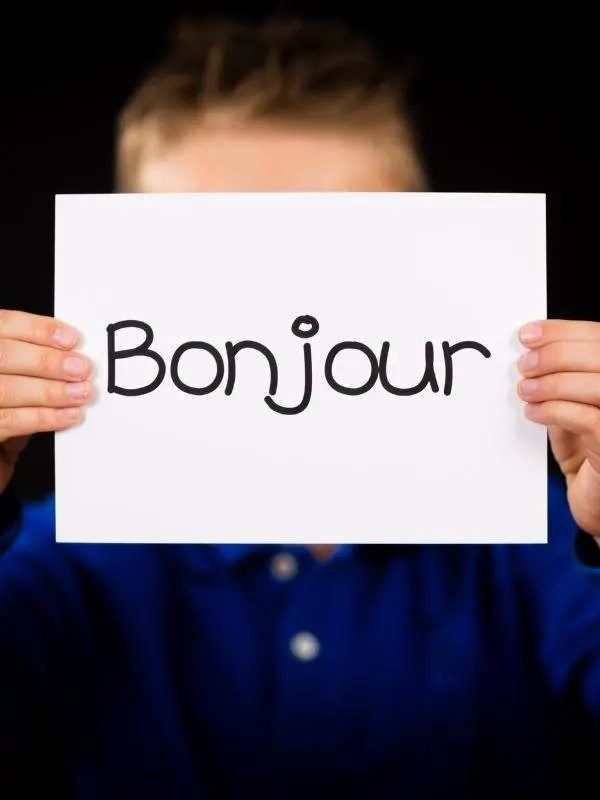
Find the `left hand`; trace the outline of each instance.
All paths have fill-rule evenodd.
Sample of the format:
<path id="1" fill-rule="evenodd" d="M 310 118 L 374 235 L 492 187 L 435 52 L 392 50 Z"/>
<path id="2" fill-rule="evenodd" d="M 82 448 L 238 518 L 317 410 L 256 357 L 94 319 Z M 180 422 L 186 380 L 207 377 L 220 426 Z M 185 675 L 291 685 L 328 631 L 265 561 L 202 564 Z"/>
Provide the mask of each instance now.
<path id="1" fill-rule="evenodd" d="M 518 383 L 518 395 L 526 402 L 525 413 L 530 420 L 547 426 L 553 453 L 566 479 L 569 502 L 572 514 L 581 529 L 600 540 L 600 323 L 579 321 L 546 320 L 524 325 L 519 334 L 521 343 L 529 350 L 519 359 L 518 368 L 524 379 Z"/>

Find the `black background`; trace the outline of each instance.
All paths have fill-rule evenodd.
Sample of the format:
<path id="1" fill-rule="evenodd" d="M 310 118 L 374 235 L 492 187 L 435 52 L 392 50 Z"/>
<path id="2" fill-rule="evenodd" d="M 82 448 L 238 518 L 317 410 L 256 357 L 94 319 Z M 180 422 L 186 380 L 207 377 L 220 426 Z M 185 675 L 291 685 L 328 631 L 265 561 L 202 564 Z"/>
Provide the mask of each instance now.
<path id="1" fill-rule="evenodd" d="M 567 55 L 549 46 L 505 40 L 492 44 L 480 30 L 474 38 L 478 47 L 428 46 L 419 29 L 400 35 L 392 7 L 382 11 L 369 4 L 370 12 L 352 13 L 351 21 L 375 33 L 390 55 L 408 63 L 414 71 L 412 95 L 424 154 L 436 191 L 544 192 L 548 198 L 548 310 L 551 317 L 600 319 L 600 301 L 594 280 L 599 271 L 595 249 L 596 229 L 594 190 L 599 166 L 594 130 L 595 63 L 584 47 Z M 144 9 L 143 19 L 129 22 L 115 17 L 73 18 L 67 25 L 30 26 L 10 47 L 10 27 L 4 30 L 0 180 L 2 187 L 0 277 L 0 307 L 53 314 L 53 207 L 55 194 L 110 192 L 112 187 L 113 129 L 117 111 L 144 72 L 163 49 L 174 12 Z M 24 495 L 33 498 L 53 489 L 53 437 L 41 436 L 29 446 L 18 471 L 17 480 Z M 347 16 L 331 3 L 322 14 Z M 254 16 L 261 16 L 268 5 L 263 3 Z M 238 11 L 231 2 L 219 9 Z"/>

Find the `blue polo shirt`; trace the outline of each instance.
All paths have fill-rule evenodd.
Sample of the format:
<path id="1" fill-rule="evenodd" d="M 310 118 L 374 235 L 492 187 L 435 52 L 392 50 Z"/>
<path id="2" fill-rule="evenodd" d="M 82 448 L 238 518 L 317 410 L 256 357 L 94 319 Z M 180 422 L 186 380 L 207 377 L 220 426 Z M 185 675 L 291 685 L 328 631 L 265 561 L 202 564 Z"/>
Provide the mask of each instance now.
<path id="1" fill-rule="evenodd" d="M 0 797 L 4 800 L 45 795 L 84 800 L 197 800 L 201 798 L 304 798 L 419 798 L 571 798 L 596 796 L 600 787 L 600 561 L 595 543 L 576 531 L 560 484 L 551 484 L 549 545 L 345 547 L 327 562 L 316 563 L 305 548 L 206 546 L 67 545 L 54 543 L 52 501 L 23 508 L 19 524 L 6 496 L 3 500 L 5 553 L 0 559 Z"/>

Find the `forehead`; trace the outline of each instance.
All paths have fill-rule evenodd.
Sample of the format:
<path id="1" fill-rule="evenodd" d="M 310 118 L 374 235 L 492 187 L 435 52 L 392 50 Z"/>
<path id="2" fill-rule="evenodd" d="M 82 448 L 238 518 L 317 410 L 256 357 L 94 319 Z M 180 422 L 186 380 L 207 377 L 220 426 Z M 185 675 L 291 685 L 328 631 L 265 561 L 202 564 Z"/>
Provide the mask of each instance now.
<path id="1" fill-rule="evenodd" d="M 141 162 L 136 189 L 141 192 L 299 192 L 400 191 L 408 188 L 408 180 L 392 168 L 390 150 L 365 134 L 355 134 L 335 131 L 252 126 L 230 129 L 206 129 L 199 125 L 188 130 L 183 137 Z"/>

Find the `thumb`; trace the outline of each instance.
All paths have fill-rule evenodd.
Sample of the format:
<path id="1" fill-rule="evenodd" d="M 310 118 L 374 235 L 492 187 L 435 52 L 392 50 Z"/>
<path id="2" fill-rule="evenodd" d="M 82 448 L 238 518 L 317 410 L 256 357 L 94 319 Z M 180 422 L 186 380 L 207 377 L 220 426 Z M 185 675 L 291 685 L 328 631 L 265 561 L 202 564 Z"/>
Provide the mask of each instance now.
<path id="1" fill-rule="evenodd" d="M 581 464 L 582 456 L 581 437 L 570 432 L 558 426 L 548 426 L 548 434 L 553 454 L 558 464 L 565 475 L 570 472 L 576 472 Z"/>

